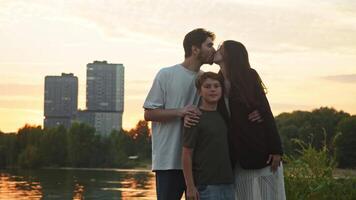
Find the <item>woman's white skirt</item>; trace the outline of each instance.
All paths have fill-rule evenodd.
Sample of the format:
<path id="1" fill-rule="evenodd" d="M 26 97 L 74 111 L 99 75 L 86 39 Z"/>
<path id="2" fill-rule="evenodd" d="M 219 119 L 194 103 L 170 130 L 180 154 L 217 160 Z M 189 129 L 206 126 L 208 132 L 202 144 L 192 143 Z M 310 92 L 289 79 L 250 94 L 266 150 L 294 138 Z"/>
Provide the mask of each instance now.
<path id="1" fill-rule="evenodd" d="M 238 163 L 237 163 L 234 171 L 235 175 L 235 179 L 236 197 L 237 200 L 284 200 L 286 199 L 284 183 L 283 167 L 282 163 L 278 169 L 274 174 L 270 169 L 270 166 L 261 169 L 253 170 L 248 170 L 242 169 Z"/>

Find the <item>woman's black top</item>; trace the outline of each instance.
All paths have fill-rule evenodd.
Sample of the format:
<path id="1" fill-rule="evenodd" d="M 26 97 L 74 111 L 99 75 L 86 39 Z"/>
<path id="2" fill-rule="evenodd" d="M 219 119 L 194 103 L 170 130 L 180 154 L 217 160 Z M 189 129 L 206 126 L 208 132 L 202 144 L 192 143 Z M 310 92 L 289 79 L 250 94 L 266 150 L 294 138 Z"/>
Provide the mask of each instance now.
<path id="1" fill-rule="evenodd" d="M 257 104 L 253 106 L 249 106 L 239 98 L 238 92 L 232 87 L 229 98 L 229 105 L 231 116 L 229 117 L 225 104 L 224 98 L 221 98 L 218 105 L 218 109 L 228 123 L 229 125 L 229 136 L 230 156 L 233 164 L 239 161 L 240 166 L 245 169 L 258 169 L 263 168 L 268 165 L 267 162 L 269 154 L 278 154 L 282 155 L 283 153 L 280 136 L 279 136 L 272 112 L 264 91 L 257 79 L 255 87 Z M 261 122 L 252 122 L 248 119 L 248 115 L 255 110 L 258 111 L 263 121 Z M 258 77 L 257 72 L 252 69 L 251 72 L 254 76 Z"/>

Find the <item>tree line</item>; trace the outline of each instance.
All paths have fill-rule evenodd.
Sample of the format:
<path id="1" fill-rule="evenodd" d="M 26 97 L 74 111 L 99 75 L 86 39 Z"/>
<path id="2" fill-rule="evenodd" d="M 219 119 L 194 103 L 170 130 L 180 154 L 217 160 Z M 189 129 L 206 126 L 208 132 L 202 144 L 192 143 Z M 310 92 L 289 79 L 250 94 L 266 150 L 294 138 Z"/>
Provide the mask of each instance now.
<path id="1" fill-rule="evenodd" d="M 338 111 L 333 108 L 321 107 L 310 112 L 304 111 L 295 111 L 291 113 L 281 113 L 276 118 L 276 122 L 282 141 L 284 149 L 286 155 L 297 155 L 301 150 L 300 146 L 297 141 L 298 140 L 310 145 L 317 150 L 322 150 L 323 147 L 328 149 L 329 156 L 335 158 L 337 163 L 337 167 L 342 168 L 356 168 L 356 115 L 351 116 L 350 114 L 343 111 Z"/>
<path id="2" fill-rule="evenodd" d="M 105 167 L 126 168 L 135 167 L 145 163 L 150 163 L 151 153 L 151 143 L 150 132 L 147 122 L 143 121 L 139 121 L 135 127 L 129 131 L 121 130 L 122 131 L 113 130 L 109 136 L 103 136 L 96 134 L 94 128 L 86 124 L 74 123 L 68 130 L 62 126 L 48 129 L 43 129 L 39 126 L 26 125 L 19 129 L 17 133 L 5 134 L 0 132 L 0 168 L 13 167 L 29 168 L 50 167 Z M 137 159 L 130 159 L 131 156 Z"/>
<path id="3" fill-rule="evenodd" d="M 17 133 L 7 134 L 0 132 L 0 168 L 11 167 L 38 168 L 36 167 L 110 167 L 125 168 L 136 167 L 142 163 L 151 164 L 151 139 L 150 130 L 146 121 L 139 121 L 135 128 L 128 131 L 122 130 L 118 131 L 114 131 L 108 136 L 102 136 L 95 133 L 95 129 L 85 124 L 74 123 L 68 130 L 61 126 L 49 129 L 43 129 L 39 126 L 34 126 L 26 125 L 19 129 Z M 342 111 L 338 111 L 333 108 L 322 107 L 311 111 L 296 111 L 289 113 L 282 113 L 276 116 L 276 121 L 277 127 L 281 136 L 285 154 L 289 156 L 297 156 L 301 149 L 296 141 L 301 141 L 318 150 L 322 150 L 322 148 L 327 148 L 329 156 L 335 158 L 340 168 L 356 168 L 356 116 Z M 130 156 L 137 156 L 137 159 L 130 159 Z"/>

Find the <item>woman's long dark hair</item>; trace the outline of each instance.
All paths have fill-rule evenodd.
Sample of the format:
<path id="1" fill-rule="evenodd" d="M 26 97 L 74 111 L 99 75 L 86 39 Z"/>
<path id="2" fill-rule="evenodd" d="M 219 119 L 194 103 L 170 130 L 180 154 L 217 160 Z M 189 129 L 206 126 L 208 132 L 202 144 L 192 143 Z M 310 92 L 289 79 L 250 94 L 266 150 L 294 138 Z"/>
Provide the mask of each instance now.
<path id="1" fill-rule="evenodd" d="M 231 83 L 231 94 L 247 105 L 249 107 L 256 107 L 259 103 L 257 95 L 260 92 L 266 92 L 266 88 L 257 72 L 251 68 L 249 61 L 248 53 L 245 47 L 242 43 L 232 40 L 224 41 L 223 46 L 224 53 L 223 54 L 227 71 L 228 77 Z"/>

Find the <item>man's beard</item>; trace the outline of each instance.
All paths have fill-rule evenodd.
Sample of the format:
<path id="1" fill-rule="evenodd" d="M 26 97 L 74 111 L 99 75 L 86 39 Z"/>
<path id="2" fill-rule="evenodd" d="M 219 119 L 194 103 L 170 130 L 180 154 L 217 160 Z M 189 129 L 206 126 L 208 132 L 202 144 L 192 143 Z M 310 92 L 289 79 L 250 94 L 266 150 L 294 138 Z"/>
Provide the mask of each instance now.
<path id="1" fill-rule="evenodd" d="M 201 52 L 198 54 L 198 59 L 200 60 L 202 64 L 208 64 L 212 65 L 214 60 L 214 54 L 213 54 L 209 57 L 204 57 Z"/>

